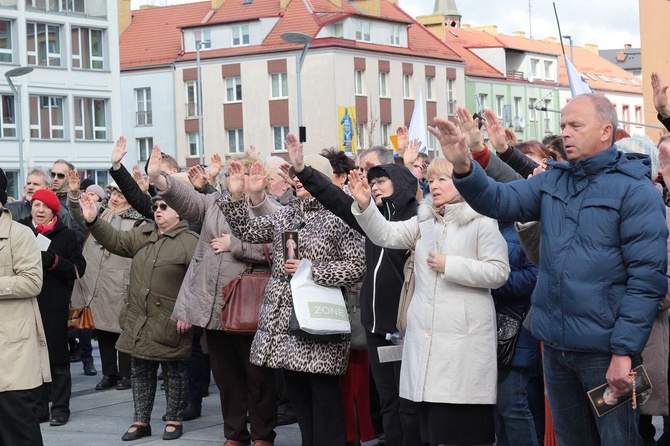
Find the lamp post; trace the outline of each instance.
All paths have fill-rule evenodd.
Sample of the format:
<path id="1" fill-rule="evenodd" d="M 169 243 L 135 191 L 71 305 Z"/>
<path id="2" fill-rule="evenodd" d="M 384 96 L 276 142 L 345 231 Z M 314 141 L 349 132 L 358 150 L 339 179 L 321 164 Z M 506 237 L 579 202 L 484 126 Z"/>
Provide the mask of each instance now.
<path id="1" fill-rule="evenodd" d="M 12 91 L 15 101 L 16 129 L 18 142 L 19 158 L 19 178 L 21 182 L 26 181 L 23 151 L 23 138 L 22 115 L 22 106 L 21 95 L 19 91 L 12 81 L 11 77 L 18 77 L 26 75 L 33 71 L 33 67 L 19 67 L 14 69 L 10 70 L 5 73 L 5 77 Z"/>
<path id="2" fill-rule="evenodd" d="M 574 64 L 573 44 L 573 41 L 570 35 L 563 35 L 562 38 L 568 39 L 570 47 L 570 61 Z"/>
<path id="3" fill-rule="evenodd" d="M 197 65 L 197 97 L 198 129 L 198 142 L 200 157 L 200 164 L 204 166 L 204 149 L 202 115 L 202 97 L 201 74 L 200 55 L 200 51 L 203 45 L 210 45 L 210 40 L 198 40 L 196 43 Z"/>
<path id="4" fill-rule="evenodd" d="M 286 32 L 281 34 L 281 39 L 289 43 L 304 45 L 300 56 L 296 56 L 297 88 L 297 104 L 298 114 L 299 136 L 299 142 L 306 142 L 306 129 L 302 124 L 302 111 L 301 88 L 301 70 L 310 44 L 313 40 L 312 37 L 306 34 L 297 32 Z"/>

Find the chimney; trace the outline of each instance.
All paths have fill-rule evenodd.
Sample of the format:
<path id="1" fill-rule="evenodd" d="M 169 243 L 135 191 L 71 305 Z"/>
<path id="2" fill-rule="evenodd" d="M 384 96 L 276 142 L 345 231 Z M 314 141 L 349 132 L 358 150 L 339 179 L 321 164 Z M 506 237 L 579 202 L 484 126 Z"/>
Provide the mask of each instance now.
<path id="1" fill-rule="evenodd" d="M 211 0 L 211 6 L 213 10 L 218 10 L 225 2 L 225 0 Z"/>
<path id="2" fill-rule="evenodd" d="M 118 16 L 118 28 L 119 36 L 121 36 L 126 29 L 131 25 L 132 21 L 131 4 L 131 0 L 118 0 L 117 8 Z"/>
<path id="3" fill-rule="evenodd" d="M 280 0 L 280 8 L 282 11 L 285 10 L 291 1 L 292 0 Z"/>
<path id="4" fill-rule="evenodd" d="M 472 30 L 472 28 L 470 24 L 462 24 L 461 28 L 465 30 Z"/>
<path id="5" fill-rule="evenodd" d="M 389 3 L 393 5 L 397 5 L 398 4 L 398 0 L 387 0 L 388 2 Z"/>
<path id="6" fill-rule="evenodd" d="M 381 9 L 380 2 L 385 0 L 353 0 L 352 3 L 353 3 L 362 10 L 368 15 L 375 17 L 379 17 L 381 14 Z"/>
<path id="7" fill-rule="evenodd" d="M 331 3 L 335 6 L 339 8 L 343 7 L 342 6 L 342 0 L 330 0 Z M 285 0 L 281 0 L 283 1 Z M 288 3 L 287 1 L 286 3 Z"/>
<path id="8" fill-rule="evenodd" d="M 515 37 L 524 38 L 526 37 L 525 31 L 516 31 L 513 33 Z"/>
<path id="9" fill-rule="evenodd" d="M 598 49 L 598 45 L 589 43 L 586 43 L 584 46 L 586 50 L 587 50 L 597 55 L 599 54 Z"/>
<path id="10" fill-rule="evenodd" d="M 558 41 L 556 37 L 547 37 L 545 40 L 550 43 L 557 43 L 557 41 Z"/>
<path id="11" fill-rule="evenodd" d="M 622 62 L 626 60 L 626 56 L 625 52 L 622 51 L 618 51 L 616 54 L 616 59 L 618 62 Z"/>
<path id="12" fill-rule="evenodd" d="M 485 26 L 472 27 L 473 30 L 486 32 L 496 37 L 498 33 L 496 25 L 487 25 Z"/>
<path id="13" fill-rule="evenodd" d="M 624 49 L 631 49 L 632 47 L 632 45 L 630 44 L 624 44 Z"/>

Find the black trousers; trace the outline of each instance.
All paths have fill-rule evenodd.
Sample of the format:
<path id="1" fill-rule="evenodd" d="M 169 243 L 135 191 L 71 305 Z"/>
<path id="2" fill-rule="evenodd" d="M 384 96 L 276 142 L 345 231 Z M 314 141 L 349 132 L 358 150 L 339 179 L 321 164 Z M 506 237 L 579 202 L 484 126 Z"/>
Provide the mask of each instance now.
<path id="1" fill-rule="evenodd" d="M 51 364 L 50 371 L 51 369 L 52 382 L 43 384 L 35 390 L 35 396 L 36 402 L 35 407 L 36 415 L 40 418 L 52 417 L 57 416 L 69 419 L 70 413 L 69 405 L 71 394 L 71 384 L 70 363 L 65 363 Z M 49 412 L 49 401 L 51 401 L 51 409 Z"/>
<path id="2" fill-rule="evenodd" d="M 263 440 L 273 442 L 276 435 L 274 430 L 277 423 L 276 387 L 274 371 L 272 368 L 256 366 L 249 361 L 253 336 L 232 334 L 216 330 L 206 330 L 206 335 L 212 372 L 220 393 L 221 405 L 224 422 L 224 435 L 226 439 L 244 442 Z M 249 413 L 251 432 L 247 429 L 246 417 Z"/>
<path id="3" fill-rule="evenodd" d="M 393 344 L 380 335 L 374 334 L 366 330 L 366 337 L 372 374 L 379 395 L 384 428 L 385 444 L 389 446 L 422 446 L 421 442 L 420 415 L 419 404 L 399 397 L 399 389 L 401 361 L 380 363 L 377 348 L 381 346 L 389 346 Z"/>
<path id="4" fill-rule="evenodd" d="M 202 391 L 204 379 L 204 358 L 202 346 L 201 347 L 202 328 L 198 327 L 193 327 L 193 338 L 192 343 L 191 358 L 187 363 L 188 391 L 186 397 L 186 403 L 201 404 L 202 402 Z"/>
<path id="5" fill-rule="evenodd" d="M 34 390 L 24 390 L 0 392 L 0 446 L 42 446 L 43 442 L 37 416 L 34 410 L 35 405 Z"/>
<path id="6" fill-rule="evenodd" d="M 100 355 L 102 366 L 102 374 L 108 376 L 117 376 L 126 378 L 130 378 L 131 374 L 131 358 L 129 354 L 117 351 L 115 345 L 120 335 L 119 333 L 98 330 L 97 332 Z M 118 367 L 117 364 L 117 356 L 118 358 Z"/>
<path id="7" fill-rule="evenodd" d="M 322 374 L 309 373 L 284 370 L 285 385 L 291 399 L 301 432 L 302 446 L 344 446 L 346 442 L 346 431 L 344 409 L 339 384 L 339 376 Z"/>

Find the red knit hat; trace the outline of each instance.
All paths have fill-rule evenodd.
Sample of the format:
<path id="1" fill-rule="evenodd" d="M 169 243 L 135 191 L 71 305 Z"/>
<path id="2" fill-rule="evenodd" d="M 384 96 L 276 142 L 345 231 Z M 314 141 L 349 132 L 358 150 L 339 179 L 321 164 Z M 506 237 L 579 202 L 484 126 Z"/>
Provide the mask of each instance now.
<path id="1" fill-rule="evenodd" d="M 55 193 L 48 189 L 39 189 L 34 193 L 32 197 L 32 201 L 38 200 L 44 203 L 47 207 L 51 209 L 55 216 L 60 211 L 61 205 L 59 199 Z"/>

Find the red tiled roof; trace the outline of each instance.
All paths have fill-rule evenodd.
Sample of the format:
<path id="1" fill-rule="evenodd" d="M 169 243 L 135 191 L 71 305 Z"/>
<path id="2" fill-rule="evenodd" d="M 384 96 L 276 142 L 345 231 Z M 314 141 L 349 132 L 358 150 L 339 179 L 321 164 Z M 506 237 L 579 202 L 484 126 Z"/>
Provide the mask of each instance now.
<path id="1" fill-rule="evenodd" d="M 406 56 L 419 56 L 437 59 L 459 61 L 463 60 L 459 54 L 427 30 L 398 7 L 384 0 L 380 0 L 380 17 L 367 15 L 347 1 L 343 0 L 341 9 L 328 0 L 292 0 L 283 12 L 279 10 L 279 0 L 255 0 L 246 6 L 242 0 L 228 0 L 212 15 L 210 2 L 206 2 L 169 7 L 152 8 L 133 12 L 133 22 L 121 38 L 121 65 L 123 69 L 194 59 L 195 52 L 181 54 L 181 28 L 200 25 L 209 13 L 210 18 L 206 21 L 207 25 L 258 19 L 262 17 L 279 17 L 278 22 L 266 37 L 262 45 L 247 46 L 207 50 L 201 53 L 201 58 L 206 59 L 221 57 L 295 50 L 298 46 L 284 41 L 280 37 L 283 32 L 301 32 L 315 38 L 310 47 L 316 48 L 320 47 L 339 46 Z M 409 48 L 362 42 L 347 39 L 329 38 L 316 38 L 321 28 L 327 24 L 351 15 L 365 17 L 371 20 L 385 20 L 408 24 Z"/>
<path id="2" fill-rule="evenodd" d="M 150 8 L 132 11 L 132 23 L 120 37 L 120 63 L 122 68 L 144 67 L 172 63 L 182 52 L 181 32 L 177 25 L 184 23 L 199 23 L 211 9 L 211 1 L 202 2 L 173 6 Z"/>
<path id="3" fill-rule="evenodd" d="M 467 31 L 462 29 L 448 28 L 445 33 L 445 42 L 452 47 L 457 50 L 466 62 L 465 69 L 466 75 L 493 78 L 504 79 L 505 75 L 472 52 L 469 48 L 482 48 L 501 47 L 501 43 L 491 35 L 487 33 L 479 31 Z"/>

